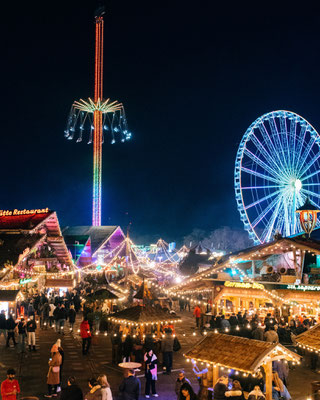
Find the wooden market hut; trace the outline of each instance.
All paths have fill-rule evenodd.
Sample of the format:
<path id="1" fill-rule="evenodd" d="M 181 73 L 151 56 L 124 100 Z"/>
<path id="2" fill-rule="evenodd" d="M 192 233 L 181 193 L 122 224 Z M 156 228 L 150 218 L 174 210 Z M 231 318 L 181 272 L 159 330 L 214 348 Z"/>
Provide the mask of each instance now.
<path id="1" fill-rule="evenodd" d="M 299 362 L 300 356 L 293 352 L 287 349 L 279 343 L 272 343 L 223 334 L 218 334 L 212 333 L 204 338 L 183 355 L 188 359 L 205 363 L 213 368 L 213 384 L 214 386 L 219 376 L 219 371 L 220 367 L 240 371 L 244 374 L 255 374 L 261 366 L 264 368 L 266 376 L 266 400 L 272 400 L 272 361 L 283 359 L 295 362 Z"/>
<path id="2" fill-rule="evenodd" d="M 127 325 L 130 327 L 128 328 L 140 326 L 142 334 L 147 327 L 157 326 L 157 331 L 159 337 L 160 331 L 161 324 L 167 325 L 176 323 L 181 321 L 180 317 L 176 315 L 170 314 L 162 309 L 147 305 L 136 305 L 138 306 L 133 306 L 116 313 L 109 317 L 109 320 L 114 323 L 122 325 Z"/>
<path id="3" fill-rule="evenodd" d="M 320 353 L 320 324 L 318 324 L 313 327 L 297 336 L 296 336 L 295 340 L 298 344 L 298 346 L 311 351 L 315 351 L 316 353 Z"/>
<path id="4" fill-rule="evenodd" d="M 120 299 L 118 296 L 106 287 L 102 287 L 104 288 L 99 288 L 86 295 L 86 300 L 90 303 L 94 303 L 93 310 L 94 308 L 94 312 L 99 304 L 100 303 L 106 303 L 106 305 L 112 313 L 113 310 L 114 302 Z"/>

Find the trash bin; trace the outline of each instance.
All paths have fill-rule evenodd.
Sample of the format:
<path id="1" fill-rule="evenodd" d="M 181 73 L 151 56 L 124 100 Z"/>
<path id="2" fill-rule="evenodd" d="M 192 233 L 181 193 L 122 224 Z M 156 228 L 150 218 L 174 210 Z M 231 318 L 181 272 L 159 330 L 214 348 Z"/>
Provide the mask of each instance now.
<path id="1" fill-rule="evenodd" d="M 315 381 L 311 382 L 311 391 L 312 395 L 311 398 L 314 400 L 320 400 L 320 381 Z"/>

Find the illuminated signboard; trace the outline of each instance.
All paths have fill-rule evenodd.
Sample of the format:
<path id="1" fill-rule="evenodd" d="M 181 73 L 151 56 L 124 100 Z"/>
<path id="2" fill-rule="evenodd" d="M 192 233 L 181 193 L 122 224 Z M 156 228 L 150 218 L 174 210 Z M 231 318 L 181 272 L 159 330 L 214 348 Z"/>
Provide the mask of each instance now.
<path id="1" fill-rule="evenodd" d="M 45 208 L 43 209 L 37 209 L 25 210 L 27 209 L 21 210 L 16 210 L 18 209 L 10 210 L 0 210 L 0 217 L 3 216 L 8 216 L 23 215 L 40 214 L 47 213 L 49 212 L 49 208 Z"/>
<path id="2" fill-rule="evenodd" d="M 255 289 L 264 289 L 264 285 L 254 282 L 253 283 L 245 282 L 236 282 L 226 281 L 224 284 L 224 286 L 229 287 L 241 288 L 248 289 L 248 288 Z"/>
<path id="3" fill-rule="evenodd" d="M 293 290 L 310 291 L 320 291 L 320 286 L 302 285 L 287 285 L 287 289 Z"/>
<path id="4" fill-rule="evenodd" d="M 20 279 L 20 283 L 19 281 L 20 285 L 28 284 L 26 283 L 32 282 L 32 279 Z"/>

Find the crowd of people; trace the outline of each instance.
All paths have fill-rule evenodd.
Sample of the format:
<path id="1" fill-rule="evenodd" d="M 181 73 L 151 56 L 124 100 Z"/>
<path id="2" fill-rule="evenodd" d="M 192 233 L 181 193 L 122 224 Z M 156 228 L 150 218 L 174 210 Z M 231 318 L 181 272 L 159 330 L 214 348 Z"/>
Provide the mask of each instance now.
<path id="1" fill-rule="evenodd" d="M 4 335 L 6 346 L 17 346 L 18 353 L 24 353 L 28 347 L 30 352 L 37 351 L 36 334 L 37 329 L 47 330 L 50 326 L 61 337 L 53 345 L 48 356 L 48 366 L 47 381 L 48 391 L 45 397 L 75 400 L 112 400 L 112 393 L 107 377 L 103 374 L 88 380 L 88 390 L 83 393 L 74 376 L 66 377 L 66 388 L 62 384 L 62 374 L 64 362 L 64 352 L 61 340 L 66 330 L 73 331 L 77 315 L 81 309 L 83 316 L 79 331 L 82 342 L 82 353 L 84 357 L 90 353 L 92 339 L 98 328 L 92 320 L 88 319 L 89 310 L 81 306 L 81 290 L 66 291 L 60 296 L 59 292 L 43 292 L 32 297 L 17 305 L 17 309 L 7 317 L 3 311 L 0 314 L 0 336 Z M 160 336 L 149 329 L 141 335 L 137 326 L 133 332 L 131 327 L 123 325 L 107 326 L 112 348 L 112 362 L 116 364 L 133 361 L 141 364 L 144 370 L 145 384 L 141 389 L 141 383 L 134 370 L 128 369 L 118 391 L 121 400 L 138 400 L 143 393 L 145 398 L 158 397 L 157 379 L 160 367 L 163 374 L 172 375 L 174 352 L 181 348 L 172 326 L 164 326 Z M 263 316 L 251 313 L 235 313 L 212 315 L 204 314 L 197 305 L 193 311 L 196 327 L 202 332 L 212 330 L 239 336 L 288 345 L 294 343 L 294 336 L 308 329 L 314 324 L 314 320 L 303 315 L 289 319 L 269 314 Z M 184 371 L 179 372 L 173 389 L 178 400 L 228 400 L 244 400 L 244 392 L 249 400 L 263 400 L 265 396 L 265 382 L 263 371 L 255 377 L 240 378 L 232 373 L 219 378 L 218 382 L 214 382 L 209 370 L 199 370 L 195 365 L 193 371 L 199 383 L 199 390 L 195 390 L 191 383 L 191 377 L 186 377 Z M 278 400 L 282 399 L 291 400 L 290 394 L 287 389 L 288 366 L 281 362 L 273 362 L 273 399 Z M 4 400 L 8 396 L 12 400 L 19 394 L 20 388 L 13 369 L 9 369 L 7 375 L 7 379 L 1 384 L 1 393 Z"/>
<path id="2" fill-rule="evenodd" d="M 213 315 L 203 314 L 199 306 L 195 306 L 193 313 L 196 323 L 196 328 L 200 327 L 202 331 L 205 330 L 213 330 L 222 333 L 230 334 L 247 338 L 272 342 L 279 342 L 285 345 L 290 345 L 294 344 L 294 337 L 304 332 L 317 323 L 314 317 L 308 317 L 303 314 L 297 315 L 293 318 L 276 316 L 269 313 L 264 315 L 245 312 L 231 313 L 227 315 L 221 313 L 217 315 Z M 204 317 L 208 318 L 206 322 L 203 321 Z M 202 323 L 199 322 L 202 318 Z"/>

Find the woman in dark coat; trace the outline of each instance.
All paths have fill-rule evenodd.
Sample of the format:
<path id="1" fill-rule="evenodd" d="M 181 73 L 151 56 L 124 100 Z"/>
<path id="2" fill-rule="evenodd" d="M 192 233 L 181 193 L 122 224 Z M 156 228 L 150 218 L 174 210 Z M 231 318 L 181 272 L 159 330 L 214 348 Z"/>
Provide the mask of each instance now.
<path id="1" fill-rule="evenodd" d="M 132 337 L 128 334 L 125 339 L 125 340 L 122 345 L 123 354 L 123 358 L 124 356 L 126 362 L 129 362 L 130 360 L 130 356 L 132 352 L 133 348 L 133 341 Z"/>
<path id="2" fill-rule="evenodd" d="M 153 350 L 149 350 L 149 351 L 145 353 L 144 357 L 145 365 L 145 372 L 146 382 L 145 391 L 145 395 L 148 396 L 150 395 L 150 385 L 151 387 L 153 396 L 157 395 L 155 383 L 157 379 L 157 358 L 155 354 L 154 355 Z"/>
<path id="3" fill-rule="evenodd" d="M 75 322 L 76 316 L 76 312 L 74 306 L 75 305 L 71 305 L 69 310 L 68 312 L 68 316 L 70 328 L 70 331 L 73 332 L 73 327 Z"/>

